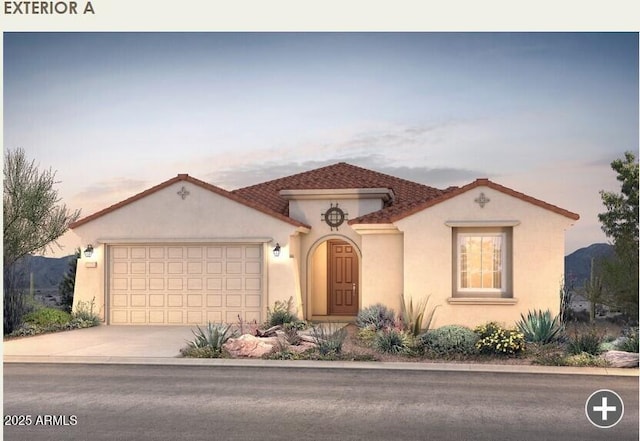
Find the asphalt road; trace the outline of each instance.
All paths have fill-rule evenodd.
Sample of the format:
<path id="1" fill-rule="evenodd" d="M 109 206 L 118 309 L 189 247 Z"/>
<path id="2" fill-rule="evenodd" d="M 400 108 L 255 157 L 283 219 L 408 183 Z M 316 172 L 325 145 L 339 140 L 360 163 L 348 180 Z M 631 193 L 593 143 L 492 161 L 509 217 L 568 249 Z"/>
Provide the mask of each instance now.
<path id="1" fill-rule="evenodd" d="M 638 377 L 420 371 L 189 366 L 4 364 L 4 440 L 367 440 L 581 440 L 638 440 Z M 604 388 L 615 390 L 625 402 L 624 418 L 614 428 L 598 429 L 586 420 L 584 405 L 591 392 Z M 31 424 L 26 426 L 6 426 L 7 421 L 25 421 L 30 416 Z"/>

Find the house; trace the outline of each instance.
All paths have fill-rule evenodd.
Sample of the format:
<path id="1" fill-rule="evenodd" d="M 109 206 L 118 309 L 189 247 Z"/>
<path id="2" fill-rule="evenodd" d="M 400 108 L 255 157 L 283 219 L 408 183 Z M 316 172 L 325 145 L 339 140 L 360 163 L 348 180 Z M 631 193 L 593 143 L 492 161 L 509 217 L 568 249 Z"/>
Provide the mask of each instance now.
<path id="1" fill-rule="evenodd" d="M 433 325 L 458 324 L 472 326 L 492 320 L 512 325 L 522 314 L 534 309 L 559 310 L 559 288 L 564 272 L 564 231 L 579 219 L 579 215 L 481 178 L 467 185 L 442 190 L 344 163 L 340 163 L 229 192 L 184 173 L 72 224 L 72 228 L 93 251 L 89 258 L 83 255 L 77 269 L 74 303 L 94 300 L 107 324 L 180 325 L 214 322 L 262 322 L 275 302 L 293 298 L 299 318 L 315 321 L 352 321 L 361 308 L 381 302 L 399 312 L 401 292 L 415 301 L 430 295 L 429 306 L 439 305 Z"/>

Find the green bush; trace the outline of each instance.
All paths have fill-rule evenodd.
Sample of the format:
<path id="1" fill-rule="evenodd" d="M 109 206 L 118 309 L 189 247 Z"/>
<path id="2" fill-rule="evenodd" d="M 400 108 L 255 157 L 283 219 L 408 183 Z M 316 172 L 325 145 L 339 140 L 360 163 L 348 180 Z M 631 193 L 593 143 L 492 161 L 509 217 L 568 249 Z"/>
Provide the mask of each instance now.
<path id="1" fill-rule="evenodd" d="M 474 331 L 479 337 L 476 347 L 480 353 L 502 355 L 514 355 L 524 350 L 525 344 L 524 335 L 519 331 L 512 329 L 505 329 L 493 321 L 477 327 Z"/>
<path id="2" fill-rule="evenodd" d="M 372 344 L 377 350 L 385 353 L 400 354 L 409 352 L 410 348 L 410 340 L 408 335 L 402 331 L 392 328 L 377 332 Z"/>
<path id="3" fill-rule="evenodd" d="M 439 355 L 447 355 L 460 354 L 469 355 L 477 352 L 476 345 L 479 339 L 478 335 L 470 329 L 466 327 L 457 325 L 447 325 L 420 335 L 420 342 L 426 351 Z"/>
<path id="4" fill-rule="evenodd" d="M 517 327 L 524 335 L 525 340 L 529 342 L 546 344 L 559 340 L 562 336 L 564 328 L 558 316 L 552 318 L 550 311 L 536 310 L 538 311 L 529 311 L 526 317 L 521 313 L 521 320 L 517 322 Z"/>
<path id="5" fill-rule="evenodd" d="M 368 329 L 378 331 L 387 328 L 393 327 L 395 322 L 395 312 L 391 309 L 388 308 L 384 305 L 380 303 L 366 307 L 360 310 L 356 318 L 356 325 L 361 329 Z"/>
<path id="6" fill-rule="evenodd" d="M 317 351 L 323 356 L 332 353 L 337 354 L 341 353 L 343 344 L 347 336 L 347 331 L 345 327 L 341 327 L 331 324 L 326 324 L 322 325 L 312 326 L 311 335 L 317 347 Z"/>
<path id="7" fill-rule="evenodd" d="M 41 327 L 46 327 L 55 324 L 61 325 L 70 322 L 72 318 L 71 314 L 56 308 L 45 307 L 29 313 L 24 316 L 23 321 Z"/>
<path id="8" fill-rule="evenodd" d="M 209 322 L 204 329 L 197 325 L 195 330 L 191 330 L 195 337 L 194 340 L 187 342 L 187 348 L 211 348 L 209 349 L 217 354 L 222 353 L 222 348 L 229 338 L 236 337 L 237 333 L 231 330 L 231 325 L 219 324 Z"/>
<path id="9" fill-rule="evenodd" d="M 584 327 L 580 329 L 576 329 L 568 339 L 567 346 L 567 352 L 571 355 L 580 355 L 581 353 L 585 353 L 596 356 L 602 352 L 601 345 L 604 339 L 602 335 L 595 327 L 591 326 L 589 327 Z"/>
<path id="10" fill-rule="evenodd" d="M 268 327 L 283 325 L 297 321 L 296 315 L 292 313 L 293 303 L 293 297 L 290 297 L 287 302 L 281 301 L 276 301 L 274 305 L 273 309 L 267 309 L 267 323 Z"/>
<path id="11" fill-rule="evenodd" d="M 86 322 L 90 322 L 95 326 L 100 323 L 100 319 L 95 309 L 95 297 L 89 302 L 85 302 L 81 301 L 77 304 L 75 309 L 72 313 L 73 318 L 81 320 Z"/>
<path id="12" fill-rule="evenodd" d="M 181 354 L 185 357 L 192 358 L 221 358 L 221 352 L 214 350 L 211 346 L 202 347 L 198 347 L 188 346 L 180 350 Z"/>
<path id="13" fill-rule="evenodd" d="M 639 352 L 639 348 L 638 327 L 625 330 L 622 341 L 615 348 L 621 351 L 637 353 Z"/>

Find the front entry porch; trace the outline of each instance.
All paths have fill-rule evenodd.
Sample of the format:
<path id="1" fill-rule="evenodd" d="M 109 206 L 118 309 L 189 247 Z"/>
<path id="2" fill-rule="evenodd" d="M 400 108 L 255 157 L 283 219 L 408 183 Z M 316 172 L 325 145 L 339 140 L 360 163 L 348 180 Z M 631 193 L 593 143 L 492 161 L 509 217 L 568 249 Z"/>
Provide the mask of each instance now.
<path id="1" fill-rule="evenodd" d="M 309 307 L 307 316 L 313 321 L 353 321 L 357 315 L 361 305 L 360 280 L 360 265 L 361 259 L 359 250 L 354 244 L 341 238 L 331 238 L 320 243 L 315 249 L 310 251 L 308 262 L 308 284 L 307 299 Z"/>

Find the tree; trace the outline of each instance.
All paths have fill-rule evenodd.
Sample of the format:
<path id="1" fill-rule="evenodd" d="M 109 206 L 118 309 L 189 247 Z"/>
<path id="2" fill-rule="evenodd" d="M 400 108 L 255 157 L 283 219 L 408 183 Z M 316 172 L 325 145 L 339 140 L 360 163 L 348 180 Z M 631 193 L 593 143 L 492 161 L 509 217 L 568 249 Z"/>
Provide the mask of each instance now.
<path id="1" fill-rule="evenodd" d="M 603 283 L 612 301 L 612 305 L 634 318 L 638 318 L 638 256 L 639 244 L 638 240 L 639 220 L 639 167 L 634 154 L 626 151 L 624 159 L 616 159 L 611 164 L 612 169 L 618 173 L 617 180 L 621 182 L 621 194 L 601 191 L 600 195 L 607 211 L 598 215 L 599 220 L 606 235 L 612 240 L 615 251 L 614 258 L 602 262 L 602 271 Z"/>
<path id="2" fill-rule="evenodd" d="M 65 205 L 60 203 L 57 190 L 53 188 L 56 183 L 55 174 L 51 169 L 39 171 L 35 161 L 28 160 L 23 149 L 18 149 L 5 152 L 4 164 L 3 223 L 4 230 L 3 239 L 4 319 L 4 333 L 10 332 L 19 324 L 26 307 L 23 292 L 19 289 L 18 271 L 20 260 L 28 254 L 43 252 L 50 248 L 56 241 L 80 215 L 79 210 L 71 212 Z"/>
<path id="3" fill-rule="evenodd" d="M 68 263 L 68 269 L 59 285 L 58 290 L 60 297 L 58 305 L 62 307 L 66 312 L 71 312 L 73 304 L 73 299 L 77 266 L 77 262 L 81 255 L 81 249 L 78 247 L 75 251 L 74 256 L 70 257 Z"/>

